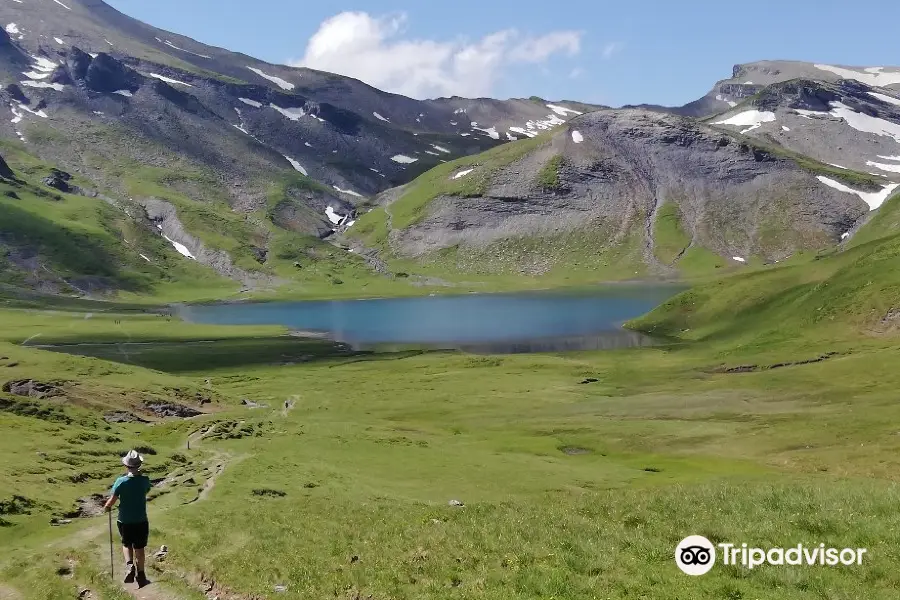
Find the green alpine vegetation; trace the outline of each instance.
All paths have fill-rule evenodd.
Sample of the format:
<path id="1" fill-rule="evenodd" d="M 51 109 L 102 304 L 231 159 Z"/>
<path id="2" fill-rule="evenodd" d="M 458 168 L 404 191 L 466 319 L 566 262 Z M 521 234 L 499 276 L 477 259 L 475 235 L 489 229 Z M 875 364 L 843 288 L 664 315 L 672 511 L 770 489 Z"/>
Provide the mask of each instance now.
<path id="1" fill-rule="evenodd" d="M 419 101 L 317 69 L 270 64 L 136 21 L 98 0 L 1 3 L 0 64 L 9 119 L 0 149 L 0 600 L 444 600 L 858 600 L 895 600 L 900 586 L 900 402 L 900 193 L 881 198 L 896 187 L 888 134 L 897 123 L 896 90 L 873 86 L 891 73 L 775 60 L 738 66 L 700 99 L 683 106 L 613 108 L 534 96 L 503 100 L 451 97 Z M 866 549 L 859 565 L 751 567 L 717 562 L 703 578 L 685 575 L 674 561 L 678 544 L 693 534 L 736 547 Z M 134 449 L 150 482 L 146 588 L 130 583 L 106 502 Z M 546 39 L 493 36 L 513 63 L 529 63 Z M 535 325 L 534 341 L 489 310 Z M 143 530 L 143 478 L 138 497 L 125 498 Z M 430 339 L 470 351 L 385 340 Z M 223 325 L 196 322 L 206 319 L 291 324 Z M 486 315 L 452 310 L 459 305 L 488 307 Z M 527 289 L 542 293 L 464 297 Z M 616 349 L 533 351 L 567 347 Z"/>
<path id="2" fill-rule="evenodd" d="M 892 534 L 897 525 L 896 402 L 900 280 L 891 266 L 900 258 L 900 236 L 893 234 L 803 263 L 734 274 L 683 293 L 629 326 L 667 338 L 662 346 L 618 351 L 480 357 L 456 353 L 357 353 L 323 342 L 286 336 L 281 329 L 186 325 L 151 310 L 121 306 L 97 315 L 90 306 L 56 305 L 52 311 L 8 307 L 0 312 L 0 367 L 6 380 L 40 380 L 58 390 L 45 400 L 2 394 L 2 492 L 0 579 L 24 598 L 59 597 L 83 586 L 108 599 L 119 593 L 98 575 L 109 558 L 104 517 L 74 517 L 113 481 L 123 449 L 141 447 L 150 477 L 161 481 L 151 500 L 152 546 L 168 545 L 165 561 L 151 560 L 150 575 L 171 598 L 192 598 L 212 586 L 220 595 L 271 596 L 278 585 L 289 599 L 338 595 L 380 598 L 492 598 L 679 597 L 890 598 L 899 583 Z M 674 547 L 690 533 L 715 541 L 769 547 L 798 545 L 867 548 L 863 565 L 836 568 L 717 567 L 701 579 L 684 576 L 673 563 Z M 206 413 L 191 419 L 157 419 L 144 408 L 156 400 L 194 407 Z M 134 413 L 155 424 L 106 422 L 99 417 L 112 411 Z M 51 517 L 74 521 L 54 528 L 47 524 Z"/>

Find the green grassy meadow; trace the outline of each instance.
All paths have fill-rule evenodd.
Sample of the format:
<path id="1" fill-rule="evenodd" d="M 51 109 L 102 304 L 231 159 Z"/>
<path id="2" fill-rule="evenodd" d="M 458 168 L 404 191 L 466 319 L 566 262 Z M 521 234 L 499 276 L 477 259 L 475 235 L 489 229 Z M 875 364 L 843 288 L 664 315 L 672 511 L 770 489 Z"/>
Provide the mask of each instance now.
<path id="1" fill-rule="evenodd" d="M 229 598 L 634 598 L 819 599 L 894 598 L 899 586 L 898 515 L 900 343 L 892 316 L 896 310 L 899 237 L 877 237 L 869 243 L 801 264 L 748 270 L 687 290 L 630 326 L 667 336 L 662 346 L 602 352 L 492 356 L 447 352 L 356 353 L 326 342 L 290 337 L 282 329 L 188 325 L 142 308 L 17 304 L 0 310 L 0 379 L 52 379 L 66 394 L 41 401 L 0 394 L 0 502 L 5 501 L 0 530 L 0 581 L 22 598 L 68 598 L 83 586 L 102 598 L 120 598 L 121 590 L 102 576 L 107 555 L 105 517 L 75 518 L 71 524 L 51 528 L 49 518 L 69 512 L 78 497 L 103 493 L 118 472 L 117 456 L 129 446 L 145 447 L 151 476 L 164 481 L 153 493 L 151 546 L 168 545 L 168 558 L 149 569 L 161 598 L 196 598 L 208 587 Z M 868 548 L 864 564 L 850 567 L 737 567 L 718 565 L 704 577 L 682 575 L 672 560 L 676 543 L 690 534 L 761 547 L 815 545 Z M 193 407 L 198 396 L 209 400 L 201 417 L 107 424 L 99 415 L 112 409 L 139 412 L 143 401 L 167 398 Z"/>
<path id="2" fill-rule="evenodd" d="M 896 194 L 845 246 L 767 266 L 727 267 L 719 257 L 689 242 L 675 204 L 662 206 L 654 225 L 656 258 L 676 266 L 694 286 L 627 326 L 660 338 L 658 346 L 610 351 L 491 356 L 451 352 L 356 352 L 328 341 L 296 337 L 281 327 L 210 326 L 180 322 L 164 302 L 235 299 L 239 286 L 183 259 L 158 238 L 128 224 L 111 205 L 79 196 L 42 194 L 29 180 L 45 168 L 11 147 L 3 150 L 26 183 L 0 185 L 0 211 L 8 228 L 37 246 L 46 268 L 73 283 L 113 282 L 120 291 L 102 301 L 26 290 L 28 270 L 0 267 L 0 385 L 30 379 L 49 385 L 53 394 L 39 399 L 0 391 L 0 600 L 89 597 L 110 600 L 133 597 L 108 578 L 107 518 L 87 515 L 120 472 L 119 455 L 139 447 L 156 486 L 151 494 L 151 550 L 168 545 L 165 561 L 150 560 L 151 600 L 296 598 L 387 599 L 757 599 L 822 600 L 895 599 L 900 585 L 900 475 L 900 268 Z M 217 184 L 186 168 L 176 183 L 149 169 L 126 183 L 134 192 L 166 197 L 205 242 L 233 253 L 236 263 L 251 268 L 249 248 L 262 235 L 274 256 L 265 273 L 287 282 L 253 297 L 363 297 L 583 285 L 593 281 L 640 278 L 641 239 L 628 234 L 599 251 L 605 224 L 553 240 L 511 239 L 472 255 L 452 249 L 425 265 L 393 261 L 390 267 L 411 277 L 378 276 L 358 256 L 278 227 L 264 215 L 239 216 L 220 210 L 215 198 L 197 204 L 174 188 Z M 675 545 L 691 534 L 757 547 L 819 545 L 869 549 L 862 566 L 737 568 L 720 564 L 702 578 L 683 575 L 673 562 Z M 442 165 L 416 181 L 392 207 L 395 227 L 416 222 L 440 185 L 457 186 L 439 193 L 477 193 L 478 175 L 450 181 L 453 170 L 477 165 L 486 172 L 545 142 L 537 139 Z M 360 219 L 355 231 L 376 247 L 387 245 L 387 213 L 380 207 Z M 301 179 L 272 184 L 267 210 L 275 214 Z M 162 417 L 152 411 L 162 403 L 201 411 L 196 417 Z M 546 258 L 566 259 L 567 267 L 535 274 L 528 269 Z M 553 186 L 553 162 L 540 181 Z M 105 420 L 112 413 L 134 420 Z"/>

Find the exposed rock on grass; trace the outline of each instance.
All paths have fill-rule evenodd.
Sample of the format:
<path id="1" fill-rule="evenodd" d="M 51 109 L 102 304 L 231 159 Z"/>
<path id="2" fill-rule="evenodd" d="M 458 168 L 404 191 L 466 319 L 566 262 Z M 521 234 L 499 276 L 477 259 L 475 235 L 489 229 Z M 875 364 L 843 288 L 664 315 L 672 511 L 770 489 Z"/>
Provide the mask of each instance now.
<path id="1" fill-rule="evenodd" d="M 20 380 L 10 381 L 4 384 L 2 388 L 3 391 L 14 395 L 42 399 L 64 395 L 63 390 L 53 383 L 44 383 L 29 379 L 30 380 Z"/>
<path id="2" fill-rule="evenodd" d="M 113 411 L 105 414 L 103 418 L 106 421 L 110 423 L 148 423 L 148 421 L 132 413 L 125 411 Z"/>
<path id="3" fill-rule="evenodd" d="M 263 497 L 283 497 L 287 495 L 284 491 L 266 488 L 259 488 L 252 491 L 253 495 Z"/>
<path id="4" fill-rule="evenodd" d="M 170 402 L 158 401 L 148 401 L 144 403 L 143 408 L 151 412 L 158 417 L 162 418 L 171 417 L 184 418 L 193 417 L 202 414 L 202 412 L 193 408 L 186 406 Z"/>
<path id="5" fill-rule="evenodd" d="M 68 519 L 95 517 L 104 513 L 103 507 L 106 501 L 106 497 L 101 494 L 92 494 L 78 499 L 74 509 L 62 515 Z"/>

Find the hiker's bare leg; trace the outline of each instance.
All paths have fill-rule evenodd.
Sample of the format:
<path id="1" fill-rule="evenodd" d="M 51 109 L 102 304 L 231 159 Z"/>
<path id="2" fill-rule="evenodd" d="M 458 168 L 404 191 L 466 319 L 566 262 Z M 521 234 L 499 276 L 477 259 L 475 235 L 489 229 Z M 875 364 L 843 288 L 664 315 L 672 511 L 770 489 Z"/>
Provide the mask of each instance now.
<path id="1" fill-rule="evenodd" d="M 145 556 L 145 548 L 135 549 L 134 552 L 135 562 L 136 568 L 138 572 L 144 572 Z"/>
<path id="2" fill-rule="evenodd" d="M 123 546 L 123 553 L 126 563 L 133 562 L 134 558 L 132 548 L 128 546 Z"/>

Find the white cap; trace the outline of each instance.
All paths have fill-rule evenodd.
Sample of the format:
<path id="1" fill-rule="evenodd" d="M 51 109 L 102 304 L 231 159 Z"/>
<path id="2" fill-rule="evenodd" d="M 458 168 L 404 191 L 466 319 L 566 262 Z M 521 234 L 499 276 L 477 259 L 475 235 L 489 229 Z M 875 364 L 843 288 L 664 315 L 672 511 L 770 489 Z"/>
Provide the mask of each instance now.
<path id="1" fill-rule="evenodd" d="M 127 467 L 132 468 L 136 468 L 141 466 L 143 462 L 143 457 L 135 450 L 130 450 L 122 459 L 122 463 Z"/>

